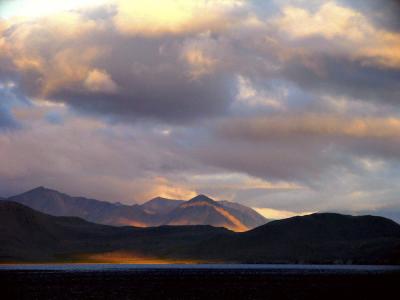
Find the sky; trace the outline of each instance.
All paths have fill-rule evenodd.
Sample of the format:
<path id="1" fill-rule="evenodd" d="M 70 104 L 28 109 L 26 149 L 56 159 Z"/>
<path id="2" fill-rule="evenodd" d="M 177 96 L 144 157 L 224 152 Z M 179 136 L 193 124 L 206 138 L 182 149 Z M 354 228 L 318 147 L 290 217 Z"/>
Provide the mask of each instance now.
<path id="1" fill-rule="evenodd" d="M 254 208 L 268 217 L 284 217 L 312 212 L 330 211 L 355 214 L 378 214 L 400 220 L 400 5 L 399 1 L 346 0 L 324 1 L 315 0 L 251 1 L 239 0 L 85 1 L 1 0 L 0 5 L 0 196 L 7 197 L 41 185 L 71 194 L 130 204 L 143 202 L 155 196 L 186 200 L 202 192 L 218 200 L 235 201 Z"/>

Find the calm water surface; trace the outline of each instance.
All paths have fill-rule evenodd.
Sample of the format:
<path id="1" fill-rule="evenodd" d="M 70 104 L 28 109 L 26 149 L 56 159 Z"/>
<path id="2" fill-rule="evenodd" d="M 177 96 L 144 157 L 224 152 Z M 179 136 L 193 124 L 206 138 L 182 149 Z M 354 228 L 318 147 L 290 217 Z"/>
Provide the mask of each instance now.
<path id="1" fill-rule="evenodd" d="M 364 300 L 389 299 L 399 292 L 400 266 L 320 265 L 205 264 L 173 264 L 169 265 L 107 264 L 19 264 L 17 265 L 0 265 L 0 288 L 2 299 L 12 299 L 27 300 L 38 299 L 42 300 L 101 299 L 111 300 L 120 299 L 180 299 L 204 299 L 208 300 L 221 299 L 263 299 L 296 300 L 360 299 Z"/>
<path id="2" fill-rule="evenodd" d="M 74 272 L 119 271 L 150 270 L 148 269 L 167 270 L 171 269 L 180 270 L 208 270 L 255 270 L 253 271 L 261 270 L 274 272 L 287 271 L 303 271 L 336 273 L 337 272 L 375 272 L 396 271 L 400 271 L 400 266 L 374 265 L 302 265 L 280 264 L 5 264 L 0 266 L 0 270 L 41 271 L 69 271 Z"/>

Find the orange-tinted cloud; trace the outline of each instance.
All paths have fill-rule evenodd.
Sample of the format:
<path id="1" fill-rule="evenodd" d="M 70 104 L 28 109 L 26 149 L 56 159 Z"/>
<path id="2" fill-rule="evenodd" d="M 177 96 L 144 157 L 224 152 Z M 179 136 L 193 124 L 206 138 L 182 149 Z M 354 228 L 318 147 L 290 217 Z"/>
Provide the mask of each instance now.
<path id="1" fill-rule="evenodd" d="M 117 86 L 110 76 L 106 71 L 96 69 L 92 69 L 89 73 L 87 77 L 84 82 L 85 87 L 87 87 L 90 91 L 99 92 L 112 93 L 116 92 L 118 88 Z"/>
<path id="2" fill-rule="evenodd" d="M 238 200 L 253 206 L 289 211 L 312 211 L 331 207 L 330 203 L 338 203 L 347 208 L 355 201 L 354 207 L 373 207 L 380 200 L 388 205 L 397 200 L 398 167 L 400 149 L 399 134 L 399 24 L 396 19 L 386 20 L 390 14 L 383 2 L 378 6 L 367 0 L 361 5 L 351 1 L 242 1 L 169 1 L 102 1 L 66 10 L 66 1 L 53 1 L 65 4 L 42 12 L 35 8 L 28 17 L 25 10 L 0 22 L 0 153 L 2 160 L 0 171 L 0 190 L 7 194 L 40 185 L 47 185 L 73 194 L 129 202 L 141 202 L 155 196 L 187 199 L 200 192 L 222 199 Z"/>
<path id="3" fill-rule="evenodd" d="M 158 36 L 165 34 L 179 34 L 189 32 L 223 28 L 235 21 L 234 10 L 239 9 L 245 5 L 245 1 L 237 0 L 191 1 L 193 0 L 166 0 L 161 2 L 153 0 L 147 1 L 139 1 L 117 0 L 117 13 L 114 18 L 115 25 L 121 33 L 137 36 L 143 35 Z"/>
<path id="4" fill-rule="evenodd" d="M 336 39 L 336 43 L 332 44 L 338 48 L 339 53 L 345 51 L 352 57 L 356 59 L 365 59 L 367 64 L 374 64 L 392 68 L 400 68 L 400 34 L 383 28 L 376 27 L 363 13 L 352 8 L 341 5 L 333 1 L 328 1 L 320 6 L 316 11 L 312 12 L 307 8 L 292 6 L 285 6 L 282 10 L 282 15 L 271 21 L 273 25 L 293 39 L 305 39 L 315 37 L 322 37 L 329 40 Z"/>
<path id="5" fill-rule="evenodd" d="M 315 114 L 304 114 L 306 115 L 277 116 L 265 118 L 242 119 L 232 120 L 227 123 L 222 125 L 221 132 L 226 135 L 234 137 L 236 136 L 252 140 L 268 140 L 269 137 L 288 138 L 293 137 L 312 136 L 333 137 L 370 138 L 396 139 L 400 138 L 400 119 L 395 117 L 388 117 L 384 118 L 374 117 L 348 117 L 337 115 Z"/>

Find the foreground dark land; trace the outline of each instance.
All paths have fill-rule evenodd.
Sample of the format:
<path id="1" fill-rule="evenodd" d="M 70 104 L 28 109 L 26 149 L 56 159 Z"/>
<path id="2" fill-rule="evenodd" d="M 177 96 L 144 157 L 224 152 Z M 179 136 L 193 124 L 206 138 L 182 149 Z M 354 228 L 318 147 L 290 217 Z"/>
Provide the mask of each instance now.
<path id="1" fill-rule="evenodd" d="M 237 270 L 161 269 L 119 271 L 89 272 L 37 271 L 0 271 L 0 285 L 2 293 L 2 299 L 226 299 L 386 299 L 394 297 L 398 292 L 398 285 L 400 278 L 400 271 L 344 271 L 300 270 L 257 270 L 241 269 Z"/>
<path id="2" fill-rule="evenodd" d="M 272 222 L 243 233 L 235 233 L 226 229 L 209 226 L 167 226 L 143 228 L 127 227 L 115 227 L 91 223 L 75 217 L 57 217 L 44 214 L 14 202 L 0 201 L 0 262 L 106 262 L 161 263 L 204 262 L 237 263 L 346 264 L 384 264 L 391 265 L 400 263 L 400 225 L 388 219 L 371 216 L 356 217 L 336 214 L 315 214 L 308 216 L 291 218 Z"/>

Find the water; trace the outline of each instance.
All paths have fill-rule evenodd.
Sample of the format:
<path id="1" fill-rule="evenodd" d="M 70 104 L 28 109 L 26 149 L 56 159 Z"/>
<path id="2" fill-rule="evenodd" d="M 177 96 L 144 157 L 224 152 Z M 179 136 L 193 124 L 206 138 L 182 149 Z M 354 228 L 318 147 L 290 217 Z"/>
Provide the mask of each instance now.
<path id="1" fill-rule="evenodd" d="M 290 271 L 297 272 L 326 272 L 330 273 L 351 272 L 375 272 L 400 271 L 400 266 L 376 265 L 312 265 L 290 264 L 4 264 L 0 266 L 0 270 L 37 271 L 54 271 L 77 272 L 115 271 L 165 270 L 239 270 L 269 271 L 272 272 L 286 272 Z"/>
<path id="2" fill-rule="evenodd" d="M 0 286 L 1 294 L 4 299 L 49 299 L 53 300 L 88 299 L 202 299 L 278 299 L 282 300 L 303 299 L 312 300 L 319 299 L 387 299 L 386 295 L 398 293 L 398 287 L 400 280 L 400 266 L 332 265 L 303 265 L 219 264 L 85 264 L 12 264 L 0 266 Z"/>

